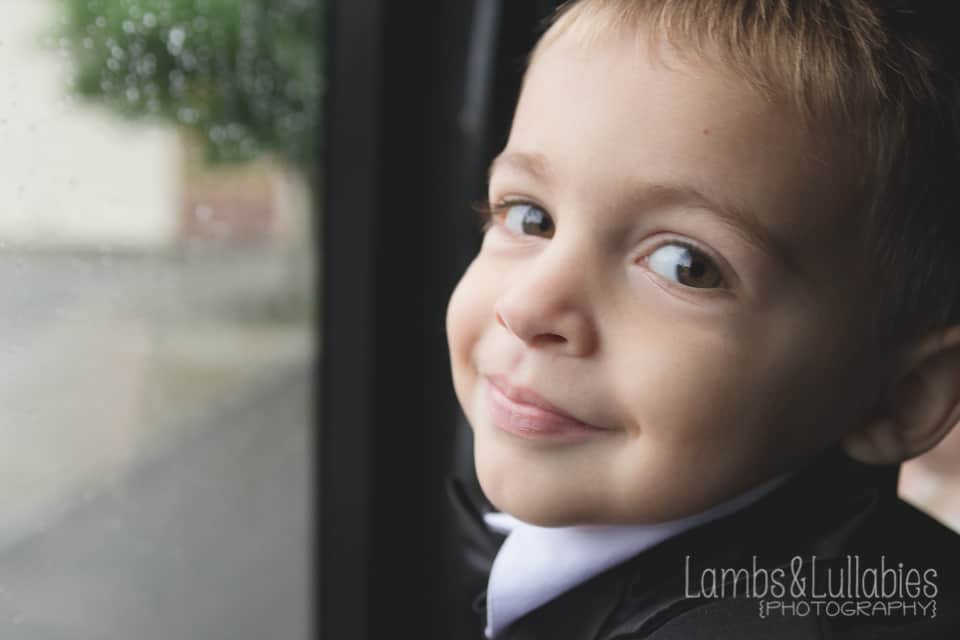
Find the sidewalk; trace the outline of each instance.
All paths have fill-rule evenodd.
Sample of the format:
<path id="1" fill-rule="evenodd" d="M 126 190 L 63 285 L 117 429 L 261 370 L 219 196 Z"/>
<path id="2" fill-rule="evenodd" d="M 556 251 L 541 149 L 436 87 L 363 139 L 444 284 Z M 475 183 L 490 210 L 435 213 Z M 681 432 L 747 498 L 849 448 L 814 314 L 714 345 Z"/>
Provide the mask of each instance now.
<path id="1" fill-rule="evenodd" d="M 301 309 L 284 309 L 281 301 L 298 297 L 289 288 L 283 255 L 238 252 L 219 254 L 96 257 L 52 255 L 0 256 L 0 439 L 0 549 L 51 525 L 64 512 L 121 480 L 132 464 L 161 455 L 197 429 L 202 416 L 243 402 L 253 385 L 293 366 L 305 367 L 315 357 L 310 322 Z"/>
<path id="2" fill-rule="evenodd" d="M 208 415 L 190 435 L 84 503 L 78 504 L 46 529 L 0 553 L 0 637 L 34 640 L 306 640 L 310 635 L 310 489 L 309 370 L 295 366 L 251 386 L 234 407 Z"/>

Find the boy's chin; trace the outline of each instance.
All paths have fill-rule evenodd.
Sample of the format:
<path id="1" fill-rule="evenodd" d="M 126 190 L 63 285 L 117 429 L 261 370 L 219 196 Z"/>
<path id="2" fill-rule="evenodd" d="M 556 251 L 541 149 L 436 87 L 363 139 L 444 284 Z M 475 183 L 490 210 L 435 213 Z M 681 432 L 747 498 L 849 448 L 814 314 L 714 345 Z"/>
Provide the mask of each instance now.
<path id="1" fill-rule="evenodd" d="M 552 501 L 520 499 L 516 497 L 504 498 L 494 495 L 484 489 L 485 493 L 490 501 L 498 510 L 508 514 L 527 524 L 543 527 L 559 527 L 592 524 L 598 523 L 594 516 L 572 508 L 568 505 L 549 504 Z"/>
<path id="2" fill-rule="evenodd" d="M 590 515 L 569 500 L 550 492 L 535 488 L 531 483 L 496 464 L 485 464 L 479 457 L 476 461 L 476 469 L 479 482 L 485 496 L 498 511 L 508 514 L 528 524 L 544 527 L 570 526 L 576 524 L 584 524 L 591 521 Z"/>
<path id="3" fill-rule="evenodd" d="M 527 524 L 543 527 L 562 527 L 584 525 L 623 525 L 654 524 L 664 520 L 656 514 L 650 515 L 636 511 L 629 513 L 622 513 L 606 505 L 575 503 L 556 495 L 516 495 L 523 492 L 505 493 L 487 489 L 481 475 L 480 482 L 485 494 L 492 504 L 500 511 L 508 514 Z"/>
<path id="4" fill-rule="evenodd" d="M 729 496 L 703 495 L 697 492 L 664 494 L 662 482 L 648 492 L 639 491 L 627 496 L 610 488 L 584 482 L 569 482 L 570 476 L 551 477 L 537 476 L 528 467 L 525 473 L 517 473 L 522 466 L 514 464 L 505 464 L 505 460 L 486 460 L 482 455 L 476 458 L 477 477 L 485 496 L 496 509 L 528 524 L 543 527 L 558 527 L 582 525 L 653 525 L 684 518 L 721 503 Z M 621 501 L 612 500 L 611 496 L 620 494 Z"/>
<path id="5" fill-rule="evenodd" d="M 573 494 L 569 488 L 543 486 L 511 471 L 504 472 L 496 464 L 485 466 L 478 459 L 477 474 L 480 485 L 486 497 L 497 510 L 510 515 L 527 524 L 543 527 L 560 527 L 581 525 L 616 524 L 638 524 L 643 521 L 657 522 L 657 515 L 646 514 L 635 508 L 626 513 L 619 511 L 615 505 L 606 503 L 593 496 Z"/>

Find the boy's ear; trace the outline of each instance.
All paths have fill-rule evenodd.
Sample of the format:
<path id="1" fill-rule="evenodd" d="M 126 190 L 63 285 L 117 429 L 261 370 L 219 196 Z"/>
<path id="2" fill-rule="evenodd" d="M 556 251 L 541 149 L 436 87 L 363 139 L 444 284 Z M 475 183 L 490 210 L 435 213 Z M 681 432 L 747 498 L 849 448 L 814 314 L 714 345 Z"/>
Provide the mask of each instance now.
<path id="1" fill-rule="evenodd" d="M 867 422 L 845 436 L 843 443 L 848 454 L 859 461 L 871 464 L 885 464 L 896 463 L 919 455 L 935 446 L 960 420 L 960 324 L 929 335 L 907 347 L 899 361 L 898 371 L 893 383 L 880 398 L 876 409 Z"/>

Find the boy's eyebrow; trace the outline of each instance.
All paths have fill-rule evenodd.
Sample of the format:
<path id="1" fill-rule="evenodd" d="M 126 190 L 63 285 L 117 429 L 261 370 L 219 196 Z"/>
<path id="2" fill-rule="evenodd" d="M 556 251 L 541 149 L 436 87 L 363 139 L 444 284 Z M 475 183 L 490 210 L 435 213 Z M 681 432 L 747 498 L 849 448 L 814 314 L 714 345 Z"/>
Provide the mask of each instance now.
<path id="1" fill-rule="evenodd" d="M 544 182 L 548 182 L 551 176 L 551 172 L 545 157 L 541 154 L 536 153 L 516 152 L 505 152 L 497 156 L 492 162 L 487 173 L 488 182 L 496 169 L 505 165 L 530 174 L 534 177 Z"/>
<path id="2" fill-rule="evenodd" d="M 656 203 L 662 205 L 685 203 L 693 203 L 714 213 L 734 228 L 742 232 L 747 240 L 798 275 L 802 275 L 802 268 L 798 260 L 782 241 L 771 233 L 769 229 L 760 222 L 756 215 L 741 207 L 720 203 L 707 197 L 703 193 L 691 186 L 662 183 L 642 183 L 636 188 L 638 194 L 634 199 L 646 206 Z M 488 181 L 496 169 L 503 167 L 510 167 L 530 175 L 542 183 L 552 182 L 552 172 L 546 159 L 542 154 L 521 152 L 508 152 L 499 155 L 492 162 L 488 171 Z"/>

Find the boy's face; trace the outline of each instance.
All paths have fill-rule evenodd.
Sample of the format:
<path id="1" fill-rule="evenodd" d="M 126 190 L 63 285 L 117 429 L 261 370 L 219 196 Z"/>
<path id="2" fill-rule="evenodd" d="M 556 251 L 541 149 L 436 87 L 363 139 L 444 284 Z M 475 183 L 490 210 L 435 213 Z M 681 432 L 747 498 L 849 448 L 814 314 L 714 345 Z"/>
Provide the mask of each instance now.
<path id="1" fill-rule="evenodd" d="M 812 145 L 790 112 L 759 96 L 746 83 L 706 62 L 683 62 L 664 47 L 656 58 L 632 40 L 611 39 L 586 47 L 563 35 L 538 56 L 528 74 L 508 142 L 492 169 L 488 198 L 497 210 L 480 252 L 459 283 L 448 307 L 447 328 L 456 394 L 474 430 L 477 473 L 486 495 L 497 507 L 525 521 L 542 525 L 662 521 L 697 512 L 793 466 L 839 437 L 862 418 L 879 368 L 864 348 L 868 308 L 852 225 L 842 225 L 850 192 L 835 152 Z"/>

